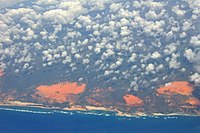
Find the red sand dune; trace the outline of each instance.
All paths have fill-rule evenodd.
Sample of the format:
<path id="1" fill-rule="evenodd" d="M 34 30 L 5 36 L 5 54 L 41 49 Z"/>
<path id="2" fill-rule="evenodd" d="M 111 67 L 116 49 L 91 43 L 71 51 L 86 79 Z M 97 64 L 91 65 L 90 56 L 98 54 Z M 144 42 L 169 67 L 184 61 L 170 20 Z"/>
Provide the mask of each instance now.
<path id="1" fill-rule="evenodd" d="M 87 98 L 87 102 L 93 105 L 98 106 L 102 106 L 102 103 L 98 102 L 95 100 L 91 98 Z"/>
<path id="2" fill-rule="evenodd" d="M 84 92 L 86 87 L 86 84 L 83 84 L 79 85 L 75 82 L 60 82 L 62 83 L 54 84 L 49 86 L 43 85 L 36 88 L 37 92 L 38 90 L 37 94 L 39 94 L 39 95 L 49 99 L 55 100 L 57 102 L 62 103 L 67 101 L 67 99 L 68 95 L 73 94 L 71 95 L 76 95 L 80 94 Z"/>
<path id="3" fill-rule="evenodd" d="M 133 95 L 126 95 L 124 96 L 123 97 L 123 98 L 128 106 L 141 106 L 145 103 L 142 102 L 144 101 L 139 98 Z"/>
<path id="4" fill-rule="evenodd" d="M 192 109 L 197 108 L 196 106 L 179 106 L 182 108 Z"/>
<path id="5" fill-rule="evenodd" d="M 186 103 L 190 103 L 188 104 L 195 106 L 200 106 L 200 100 L 196 99 L 196 98 L 191 97 L 187 99 L 186 102 Z"/>
<path id="6" fill-rule="evenodd" d="M 3 70 L 0 69 L 0 76 L 1 78 L 4 74 Z"/>
<path id="7" fill-rule="evenodd" d="M 158 94 L 168 95 L 179 94 L 183 95 L 188 96 L 192 95 L 193 88 L 190 84 L 189 82 L 183 81 L 177 81 L 169 83 L 164 86 L 157 89 Z"/>

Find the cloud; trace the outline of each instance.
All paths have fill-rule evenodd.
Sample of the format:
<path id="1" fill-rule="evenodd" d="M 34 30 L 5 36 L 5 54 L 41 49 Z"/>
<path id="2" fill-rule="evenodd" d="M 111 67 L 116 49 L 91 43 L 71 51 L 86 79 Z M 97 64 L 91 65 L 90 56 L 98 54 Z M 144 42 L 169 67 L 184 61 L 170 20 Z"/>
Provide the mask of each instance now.
<path id="1" fill-rule="evenodd" d="M 34 32 L 32 29 L 28 28 L 27 30 L 26 28 L 26 36 L 23 36 L 22 39 L 24 41 L 29 41 L 33 39 L 33 38 L 37 38 L 37 34 L 36 36 Z"/>
<path id="2" fill-rule="evenodd" d="M 138 1 L 133 1 L 133 7 L 137 8 L 141 8 L 142 6 L 140 2 Z"/>
<path id="3" fill-rule="evenodd" d="M 148 20 L 155 20 L 159 17 L 158 16 L 155 11 L 151 11 L 151 10 L 145 15 Z"/>
<path id="4" fill-rule="evenodd" d="M 135 62 L 136 57 L 137 59 L 137 54 L 133 53 L 132 53 L 131 57 L 129 59 L 130 62 Z"/>
<path id="5" fill-rule="evenodd" d="M 44 20 L 59 24 L 67 24 L 74 20 L 74 18 L 78 16 L 83 12 L 84 12 L 84 10 L 81 6 L 80 8 L 78 7 L 74 7 L 74 9 L 72 10 L 68 10 L 56 9 L 50 10 L 43 13 L 43 18 Z"/>
<path id="6" fill-rule="evenodd" d="M 83 59 L 83 63 L 84 65 L 89 63 L 90 61 L 90 60 L 86 58 L 87 59 Z"/>
<path id="7" fill-rule="evenodd" d="M 151 63 L 146 66 L 146 71 L 151 72 L 155 69 L 154 64 Z"/>
<path id="8" fill-rule="evenodd" d="M 38 50 L 42 49 L 43 46 L 38 42 L 37 41 L 34 45 L 34 47 Z"/>
<path id="9" fill-rule="evenodd" d="M 13 17 L 20 18 L 24 16 L 26 14 L 30 14 L 32 12 L 36 12 L 32 9 L 28 8 L 19 8 L 17 9 L 12 9 L 8 11 L 5 15 L 10 16 L 8 17 Z"/>
<path id="10" fill-rule="evenodd" d="M 184 22 L 182 27 L 183 31 L 187 31 L 191 28 L 192 22 L 186 21 Z"/>
<path id="11" fill-rule="evenodd" d="M 157 51 L 153 53 L 151 57 L 154 59 L 157 59 L 161 57 L 161 54 Z"/>
<path id="12" fill-rule="evenodd" d="M 16 72 L 32 68 L 39 68 L 60 64 L 66 66 L 65 73 L 77 70 L 81 71 L 85 69 L 91 74 L 95 71 L 94 79 L 98 82 L 107 76 L 111 78 L 106 82 L 120 82 L 120 76 L 128 80 L 127 85 L 139 89 L 139 84 L 144 83 L 142 85 L 148 88 L 152 87 L 150 82 L 159 82 L 166 80 L 171 80 L 169 73 L 173 68 L 177 71 L 184 72 L 186 68 L 185 63 L 192 66 L 189 70 L 192 73 L 187 73 L 184 78 L 187 80 L 195 73 L 200 71 L 198 56 L 199 58 L 198 50 L 200 38 L 198 34 L 198 23 L 193 19 L 198 17 L 199 8 L 197 0 L 191 0 L 197 4 L 195 5 L 188 0 L 184 0 L 189 4 L 190 8 L 182 6 L 181 2 L 156 2 L 152 0 L 125 1 L 111 0 L 35 0 L 35 2 L 26 3 L 18 8 L 14 9 L 10 7 L 0 14 L 0 38 L 4 38 L 0 40 L 0 61 L 3 68 L 8 68 L 12 67 Z M 158 77 L 157 72 L 162 72 L 165 76 L 162 78 Z M 186 11 L 191 12 L 192 17 L 186 17 Z M 150 73 L 153 79 L 148 82 L 147 78 Z M 192 76 L 194 81 L 197 82 L 197 76 Z M 189 61 L 183 62 L 184 57 Z"/>
<path id="13" fill-rule="evenodd" d="M 70 56 L 66 56 L 64 60 L 61 62 L 64 64 L 71 63 L 72 61 L 71 57 Z"/>
<path id="14" fill-rule="evenodd" d="M 200 1 L 198 0 L 185 0 L 183 1 L 187 2 L 189 6 L 192 10 L 192 17 L 193 19 L 197 19 L 200 13 Z"/>
<path id="15" fill-rule="evenodd" d="M 177 16 L 182 17 L 185 15 L 186 11 L 185 11 L 179 8 L 181 7 L 179 5 L 175 5 L 177 6 L 172 7 L 172 10 Z"/>
<path id="16" fill-rule="evenodd" d="M 66 57 L 67 55 L 67 51 L 63 51 L 61 55 L 62 57 Z"/>
<path id="17" fill-rule="evenodd" d="M 58 3 L 60 3 L 56 0 L 36 0 L 36 4 L 39 5 L 44 5 L 42 6 L 46 5 L 44 6 L 49 5 L 54 5 Z"/>
<path id="18" fill-rule="evenodd" d="M 200 74 L 198 73 L 194 73 L 194 74 L 190 76 L 190 80 L 194 82 L 194 83 L 199 85 L 200 83 Z"/>
<path id="19" fill-rule="evenodd" d="M 200 34 L 197 36 L 192 36 L 190 40 L 190 43 L 195 46 L 200 46 Z"/>
<path id="20" fill-rule="evenodd" d="M 186 49 L 184 55 L 190 62 L 193 62 L 195 57 L 195 53 L 191 50 L 193 49 Z"/>
<path id="21" fill-rule="evenodd" d="M 74 57 L 77 59 L 80 59 L 81 57 L 81 55 L 77 53 L 76 53 Z"/>
<path id="22" fill-rule="evenodd" d="M 15 5 L 24 1 L 29 1 L 27 0 L 0 0 L 1 5 L 0 3 L 0 9 L 3 8 L 9 7 Z"/>
<path id="23" fill-rule="evenodd" d="M 146 0 L 148 1 L 142 1 L 141 4 L 152 9 L 153 10 L 157 10 L 164 9 L 162 8 L 166 5 L 165 4 L 164 2 L 157 2 L 150 0 Z"/>
<path id="24" fill-rule="evenodd" d="M 169 63 L 169 67 L 175 69 L 179 69 L 181 66 L 181 62 L 178 61 L 178 59 L 180 56 L 180 54 L 176 53 L 178 54 L 174 54 L 174 52 L 171 56 Z"/>
<path id="25" fill-rule="evenodd" d="M 127 26 L 123 26 L 125 27 L 121 27 L 121 31 L 120 35 L 122 36 L 126 36 L 130 35 L 131 31 L 129 30 Z"/>
<path id="26" fill-rule="evenodd" d="M 200 73 L 200 57 L 199 59 L 200 55 L 200 50 L 196 55 L 195 53 L 193 60 L 194 66 L 196 70 L 196 71 Z"/>
<path id="27" fill-rule="evenodd" d="M 123 6 L 119 3 L 114 3 L 110 5 L 110 10 L 113 12 L 115 12 L 121 9 L 122 7 Z"/>

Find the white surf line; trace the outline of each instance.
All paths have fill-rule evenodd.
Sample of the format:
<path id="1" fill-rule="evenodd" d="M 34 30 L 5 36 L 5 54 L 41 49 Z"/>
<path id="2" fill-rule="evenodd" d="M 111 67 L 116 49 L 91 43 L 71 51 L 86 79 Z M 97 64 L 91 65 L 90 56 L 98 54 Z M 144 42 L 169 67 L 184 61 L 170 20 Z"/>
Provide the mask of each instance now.
<path id="1" fill-rule="evenodd" d="M 17 112 L 28 113 L 41 114 L 53 114 L 53 112 L 51 111 L 46 112 L 42 111 L 34 111 L 22 109 L 18 109 L 6 108 L 0 108 L 0 110 L 13 111 Z"/>

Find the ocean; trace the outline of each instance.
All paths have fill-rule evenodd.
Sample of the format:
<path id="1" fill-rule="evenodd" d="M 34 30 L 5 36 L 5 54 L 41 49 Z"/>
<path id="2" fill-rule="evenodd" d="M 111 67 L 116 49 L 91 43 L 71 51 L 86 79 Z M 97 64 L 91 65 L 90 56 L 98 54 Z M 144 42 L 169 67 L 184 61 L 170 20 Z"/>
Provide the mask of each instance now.
<path id="1" fill-rule="evenodd" d="M 185 116 L 161 117 L 143 117 L 137 118 L 117 117 L 110 113 L 96 112 L 90 112 L 86 113 L 75 111 L 63 111 L 55 110 L 41 109 L 21 107 L 0 107 L 0 133 L 200 133 L 200 117 Z"/>

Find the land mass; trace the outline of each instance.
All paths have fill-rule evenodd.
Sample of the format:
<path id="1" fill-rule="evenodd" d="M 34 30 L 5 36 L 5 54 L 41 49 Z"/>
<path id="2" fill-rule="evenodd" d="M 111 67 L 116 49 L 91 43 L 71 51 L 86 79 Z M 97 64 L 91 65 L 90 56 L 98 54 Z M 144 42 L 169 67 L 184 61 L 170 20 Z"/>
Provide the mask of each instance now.
<path id="1" fill-rule="evenodd" d="M 140 91 L 136 92 L 129 90 L 127 93 L 127 90 L 116 90 L 112 88 L 99 88 L 91 89 L 87 88 L 87 85 L 83 83 L 71 82 L 67 81 L 49 85 L 42 85 L 38 86 L 33 89 L 24 91 L 19 93 L 18 91 L 12 89 L 5 92 L 5 91 L 0 93 L 0 106 L 20 106 L 42 108 L 54 109 L 67 110 L 90 111 L 105 111 L 114 112 L 118 116 L 126 116 L 130 117 L 135 116 L 149 116 L 172 115 L 183 115 L 200 116 L 200 99 L 194 93 L 198 88 L 193 85 L 193 84 L 186 81 L 177 81 L 165 84 L 156 89 L 148 91 Z"/>

